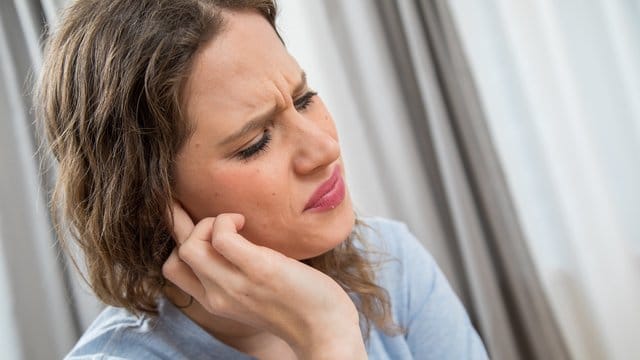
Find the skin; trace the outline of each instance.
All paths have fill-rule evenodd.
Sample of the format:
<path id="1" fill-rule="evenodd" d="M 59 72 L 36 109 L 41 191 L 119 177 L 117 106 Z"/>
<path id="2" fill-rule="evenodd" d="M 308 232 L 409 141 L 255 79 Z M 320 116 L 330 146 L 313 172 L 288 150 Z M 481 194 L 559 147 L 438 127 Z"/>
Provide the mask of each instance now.
<path id="1" fill-rule="evenodd" d="M 334 211 L 319 213 L 302 211 L 315 189 L 330 176 L 335 166 L 342 168 L 337 132 L 331 116 L 318 96 L 314 96 L 306 109 L 298 111 L 292 103 L 310 89 L 304 88 L 296 93 L 295 88 L 301 83 L 302 70 L 280 41 L 267 21 L 254 14 L 229 14 L 227 30 L 203 48 L 196 56 L 191 75 L 185 85 L 183 106 L 187 118 L 195 127 L 194 133 L 177 158 L 175 190 L 180 201 L 195 222 L 205 217 L 227 212 L 243 214 L 247 220 L 241 234 L 254 243 L 274 249 L 290 257 L 301 259 L 317 256 L 335 247 L 349 235 L 354 223 L 354 217 L 349 195 Z M 270 119 L 273 123 L 257 129 L 230 144 L 219 146 L 220 142 L 237 131 L 250 120 L 271 110 L 275 105 L 279 109 Z M 234 153 L 260 141 L 266 129 L 273 137 L 266 150 L 245 161 L 232 157 Z"/>
<path id="2" fill-rule="evenodd" d="M 177 246 L 163 267 L 163 275 L 176 286 L 167 288 L 166 294 L 175 304 L 185 304 L 192 295 L 196 302 L 182 311 L 206 330 L 228 345 L 260 358 L 299 358 L 308 359 L 339 358 L 362 359 L 366 356 L 358 324 L 358 311 L 344 290 L 331 278 L 299 261 L 329 251 L 347 238 L 355 223 L 349 192 L 338 206 L 328 211 L 305 211 L 305 206 L 315 190 L 330 177 L 336 167 L 344 174 L 336 130 L 332 118 L 318 96 L 313 96 L 303 80 L 303 71 L 287 51 L 269 24 L 261 15 L 251 12 L 230 12 L 225 14 L 227 22 L 224 32 L 203 46 L 195 55 L 192 70 L 183 88 L 183 111 L 195 130 L 179 154 L 175 163 L 176 197 L 171 213 Z M 264 114 L 264 124 L 231 141 L 224 141 L 252 120 Z M 237 155 L 265 141 L 266 133 L 271 139 L 267 147 L 245 160 Z"/>

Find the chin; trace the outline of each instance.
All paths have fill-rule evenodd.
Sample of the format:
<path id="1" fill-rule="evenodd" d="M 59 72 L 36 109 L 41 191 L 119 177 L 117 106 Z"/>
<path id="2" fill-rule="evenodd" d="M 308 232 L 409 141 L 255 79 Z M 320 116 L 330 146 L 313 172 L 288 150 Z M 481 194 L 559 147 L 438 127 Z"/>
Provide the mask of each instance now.
<path id="1" fill-rule="evenodd" d="M 311 243 L 314 246 L 304 249 L 299 249 L 299 252 L 292 257 L 298 260 L 305 260 L 319 256 L 330 251 L 348 239 L 352 232 L 355 225 L 355 216 L 349 200 L 342 205 L 345 205 L 335 217 L 325 225 L 317 225 L 325 231 L 315 236 L 316 240 Z"/>

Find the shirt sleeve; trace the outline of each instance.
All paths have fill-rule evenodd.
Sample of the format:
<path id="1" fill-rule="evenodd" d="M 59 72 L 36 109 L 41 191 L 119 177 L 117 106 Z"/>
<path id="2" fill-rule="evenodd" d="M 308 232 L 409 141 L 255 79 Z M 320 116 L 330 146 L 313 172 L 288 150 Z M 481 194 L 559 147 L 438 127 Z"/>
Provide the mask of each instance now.
<path id="1" fill-rule="evenodd" d="M 406 308 L 405 320 L 406 332 L 405 337 L 414 359 L 488 359 L 484 345 L 471 323 L 465 309 L 431 255 L 424 248 L 406 226 L 402 224 L 402 252 Z"/>
<path id="2" fill-rule="evenodd" d="M 65 357 L 64 360 L 129 360 L 129 359 L 121 357 L 102 354 L 95 354 L 91 355 L 71 356 L 69 356 Z"/>

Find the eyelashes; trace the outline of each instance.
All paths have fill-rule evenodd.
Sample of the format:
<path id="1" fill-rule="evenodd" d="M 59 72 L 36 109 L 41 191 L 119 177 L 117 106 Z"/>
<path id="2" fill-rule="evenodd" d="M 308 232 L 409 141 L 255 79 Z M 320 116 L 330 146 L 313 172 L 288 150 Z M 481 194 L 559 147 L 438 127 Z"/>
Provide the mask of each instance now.
<path id="1" fill-rule="evenodd" d="M 267 150 L 270 141 L 272 136 L 269 129 L 265 129 L 263 135 L 258 142 L 254 143 L 245 149 L 240 151 L 237 155 L 241 160 L 247 160 L 252 157 L 262 152 Z"/>
<path id="2" fill-rule="evenodd" d="M 297 110 L 300 111 L 305 110 L 313 101 L 313 97 L 317 95 L 317 92 L 313 91 L 307 91 L 304 95 L 294 101 L 294 105 Z"/>
<path id="3" fill-rule="evenodd" d="M 271 129 L 265 129 L 261 138 L 256 142 L 246 148 L 242 150 L 237 153 L 236 157 L 242 160 L 248 161 L 250 159 L 267 150 L 270 142 L 272 139 Z M 318 93 L 314 91 L 307 91 L 305 94 L 294 101 L 294 106 L 296 110 L 300 112 L 305 110 L 313 103 L 313 99 Z"/>

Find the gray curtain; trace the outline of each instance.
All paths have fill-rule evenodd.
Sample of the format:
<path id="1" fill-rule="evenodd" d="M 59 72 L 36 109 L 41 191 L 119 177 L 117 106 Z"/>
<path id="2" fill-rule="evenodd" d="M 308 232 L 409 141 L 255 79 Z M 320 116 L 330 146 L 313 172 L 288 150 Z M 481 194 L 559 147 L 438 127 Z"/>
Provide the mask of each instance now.
<path id="1" fill-rule="evenodd" d="M 421 234 L 428 249 L 432 251 L 465 305 L 492 358 L 497 359 L 568 359 L 569 355 L 534 268 L 516 212 L 483 115 L 483 111 L 445 0 L 376 0 L 372 4 L 364 1 L 344 2 L 337 0 L 324 0 L 325 6 L 339 51 L 344 57 L 353 98 L 365 118 L 370 120 L 368 131 L 373 143 L 385 145 L 384 127 L 370 109 L 376 106 L 360 96 L 371 82 L 367 70 L 369 59 L 363 59 L 361 42 L 374 40 L 383 43 L 384 52 L 389 55 L 401 95 L 389 93 L 388 97 L 401 98 L 414 138 L 404 146 L 415 146 L 421 159 L 418 163 L 426 175 L 428 195 L 413 198 L 421 205 L 416 206 L 397 196 L 388 200 L 397 216 L 408 220 L 413 228 L 420 227 L 401 208 L 437 209 L 423 213 L 422 222 L 429 224 L 426 233 Z M 364 12 L 378 25 L 370 27 L 373 34 L 367 37 L 354 25 Z M 392 185 L 394 175 L 382 172 L 380 177 Z M 391 168 L 382 155 L 380 169 Z M 405 117 L 399 115 L 393 120 L 402 122 Z"/>
<path id="2" fill-rule="evenodd" d="M 37 150 L 38 139 L 31 112 L 31 79 L 41 60 L 39 38 L 44 26 L 44 13 L 39 1 L 1 1 L 0 6 L 0 122 L 0 168 L 2 172 L 2 185 L 0 189 L 0 246 L 7 282 L 7 292 L 3 294 L 13 317 L 14 328 L 6 330 L 13 332 L 17 343 L 9 350 L 15 358 L 34 359 L 61 358 L 75 340 L 79 329 L 73 308 L 69 306 L 70 292 L 66 286 L 64 266 L 52 235 L 47 206 L 48 175 L 40 175 L 39 164 L 45 160 Z"/>
<path id="3" fill-rule="evenodd" d="M 439 220 L 446 233 L 446 240 L 455 263 L 457 281 L 461 286 L 460 294 L 493 359 L 565 359 L 569 356 L 553 315 L 544 294 L 525 241 L 507 185 L 495 152 L 475 87 L 450 13 L 445 0 L 388 1 L 376 0 L 378 13 L 385 28 L 386 40 L 402 85 L 403 97 L 410 112 L 415 137 L 439 212 Z"/>

